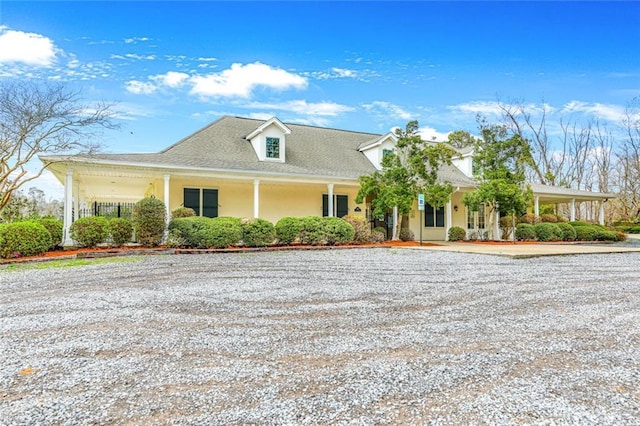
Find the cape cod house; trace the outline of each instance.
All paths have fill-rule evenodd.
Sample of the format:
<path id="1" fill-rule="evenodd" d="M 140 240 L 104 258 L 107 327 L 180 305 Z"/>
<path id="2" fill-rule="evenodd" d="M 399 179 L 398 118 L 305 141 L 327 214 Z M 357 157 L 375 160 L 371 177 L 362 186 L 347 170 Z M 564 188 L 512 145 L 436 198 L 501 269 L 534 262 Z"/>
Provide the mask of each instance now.
<path id="1" fill-rule="evenodd" d="M 168 212 L 180 206 L 192 207 L 201 216 L 259 217 L 275 222 L 282 217 L 311 215 L 340 217 L 349 214 L 369 216 L 367 203 L 356 204 L 355 200 L 359 187 L 358 177 L 380 168 L 380 161 L 386 150 L 393 150 L 397 139 L 393 133 L 382 134 L 366 133 L 284 123 L 275 117 L 265 120 L 225 116 L 158 153 L 81 155 L 71 156 L 40 156 L 42 160 L 64 185 L 64 245 L 72 245 L 68 230 L 75 217 L 79 217 L 86 208 L 104 203 L 133 203 L 144 197 L 153 196 L 163 201 Z M 421 233 L 424 240 L 445 240 L 450 226 L 460 226 L 472 232 L 482 232 L 488 223 L 487 212 L 469 212 L 462 203 L 462 195 L 476 186 L 471 172 L 472 150 L 462 150 L 454 165 L 442 168 L 439 176 L 457 188 L 444 208 L 435 209 L 427 205 L 422 216 L 416 202 L 408 224 L 417 237 Z M 600 222 L 604 220 L 603 205 L 612 195 L 532 184 L 535 200 L 535 213 L 540 204 L 571 203 L 571 216 L 575 216 L 575 204 L 582 201 L 600 201 Z M 375 225 L 392 226 L 389 219 Z"/>

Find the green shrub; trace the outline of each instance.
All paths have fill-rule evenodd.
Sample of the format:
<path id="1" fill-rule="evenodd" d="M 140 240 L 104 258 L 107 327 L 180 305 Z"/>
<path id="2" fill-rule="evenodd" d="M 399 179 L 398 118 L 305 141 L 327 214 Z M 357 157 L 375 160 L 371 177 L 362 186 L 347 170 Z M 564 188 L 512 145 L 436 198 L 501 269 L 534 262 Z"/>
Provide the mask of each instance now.
<path id="1" fill-rule="evenodd" d="M 122 246 L 123 244 L 131 242 L 133 229 L 132 225 L 130 221 L 124 218 L 111 218 L 107 223 L 107 232 L 110 237 L 112 244 L 116 246 Z"/>
<path id="2" fill-rule="evenodd" d="M 46 252 L 52 244 L 51 234 L 41 223 L 34 221 L 24 221 L 5 224 L 0 225 L 0 257 L 5 258 L 9 258 L 39 255 Z"/>
<path id="3" fill-rule="evenodd" d="M 351 215 L 345 215 L 342 219 L 351 224 L 355 231 L 354 238 L 354 242 L 359 243 L 368 243 L 371 239 L 371 231 L 368 222 L 365 217 L 361 216 Z"/>
<path id="4" fill-rule="evenodd" d="M 53 218 L 49 217 L 47 218 L 41 218 L 37 220 L 40 224 L 44 226 L 50 234 L 52 242 L 49 250 L 51 250 L 61 246 L 62 245 L 63 231 L 63 221 Z"/>
<path id="5" fill-rule="evenodd" d="M 86 247 L 90 248 L 95 247 L 99 244 L 105 242 L 108 236 L 107 227 L 107 221 L 104 217 L 96 216 L 88 216 L 80 218 L 71 224 L 70 233 L 71 238 L 81 247 Z"/>
<path id="6" fill-rule="evenodd" d="M 516 226 L 515 234 L 517 241 L 531 241 L 536 239 L 536 231 L 533 224 L 526 223 L 521 223 Z"/>
<path id="7" fill-rule="evenodd" d="M 207 228 L 212 219 L 205 217 L 189 217 L 173 219 L 169 224 L 168 228 L 171 235 L 172 233 L 172 245 L 182 247 L 194 248 L 202 245 L 198 231 Z"/>
<path id="8" fill-rule="evenodd" d="M 299 235 L 303 227 L 303 223 L 302 218 L 294 217 L 282 217 L 275 225 L 275 230 L 277 239 L 279 243 L 285 245 L 289 245 L 299 241 Z"/>
<path id="9" fill-rule="evenodd" d="M 594 241 L 597 233 L 597 228 L 587 225 L 583 226 L 574 226 L 576 233 L 576 240 L 581 241 Z"/>
<path id="10" fill-rule="evenodd" d="M 562 234 L 562 241 L 574 241 L 576 238 L 576 233 L 575 228 L 568 223 L 562 222 L 561 223 L 557 223 L 558 228 L 561 230 Z"/>
<path id="11" fill-rule="evenodd" d="M 342 218 L 332 217 L 323 217 L 324 227 L 324 239 L 327 245 L 343 244 L 355 241 L 354 240 L 355 234 L 355 230 L 353 226 Z"/>
<path id="12" fill-rule="evenodd" d="M 630 234 L 640 234 L 640 226 L 636 225 L 615 225 L 615 230 L 625 233 Z"/>
<path id="13" fill-rule="evenodd" d="M 324 230 L 324 225 L 323 218 L 316 216 L 307 216 L 302 218 L 302 228 L 299 235 L 300 241 L 301 244 L 310 245 L 319 245 L 326 244 L 326 236 Z"/>
<path id="14" fill-rule="evenodd" d="M 241 222 L 241 219 L 229 217 L 219 217 L 211 219 L 205 235 L 202 230 L 197 234 L 204 238 L 200 241 L 200 248 L 225 248 L 231 246 L 238 245 L 242 239 L 243 233 Z"/>
<path id="15" fill-rule="evenodd" d="M 156 198 L 144 198 L 134 205 L 132 217 L 133 225 L 137 241 L 144 246 L 156 246 L 161 243 L 165 228 L 166 213 L 164 203 Z"/>
<path id="16" fill-rule="evenodd" d="M 558 241 L 562 240 L 562 232 L 556 223 L 542 222 L 534 226 L 536 237 L 539 241 Z"/>
<path id="17" fill-rule="evenodd" d="M 466 232 L 463 228 L 455 226 L 449 229 L 448 236 L 449 241 L 460 241 L 465 239 L 466 237 Z"/>
<path id="18" fill-rule="evenodd" d="M 267 220 L 259 218 L 254 219 L 248 219 L 241 222 L 243 233 L 242 240 L 245 245 L 251 247 L 263 247 L 272 244 L 276 237 L 275 229 L 273 224 Z"/>
<path id="19" fill-rule="evenodd" d="M 402 228 L 399 233 L 399 239 L 402 241 L 413 241 L 415 240 L 415 236 L 412 230 L 408 228 Z"/>
<path id="20" fill-rule="evenodd" d="M 617 236 L 615 231 L 603 229 L 596 228 L 595 237 L 594 235 L 594 240 L 601 241 L 617 241 Z"/>
<path id="21" fill-rule="evenodd" d="M 195 211 L 191 208 L 185 207 L 182 207 L 182 206 L 175 209 L 171 212 L 171 219 L 183 218 L 188 217 L 192 217 L 196 216 L 196 215 Z"/>
<path id="22" fill-rule="evenodd" d="M 386 241 L 386 233 L 378 230 L 377 229 L 382 227 L 376 227 L 371 233 L 371 239 L 370 239 L 372 243 L 380 243 Z"/>
<path id="23" fill-rule="evenodd" d="M 619 231 L 615 231 L 616 233 L 616 240 L 619 241 L 626 241 L 627 239 L 628 238 L 626 233 Z"/>

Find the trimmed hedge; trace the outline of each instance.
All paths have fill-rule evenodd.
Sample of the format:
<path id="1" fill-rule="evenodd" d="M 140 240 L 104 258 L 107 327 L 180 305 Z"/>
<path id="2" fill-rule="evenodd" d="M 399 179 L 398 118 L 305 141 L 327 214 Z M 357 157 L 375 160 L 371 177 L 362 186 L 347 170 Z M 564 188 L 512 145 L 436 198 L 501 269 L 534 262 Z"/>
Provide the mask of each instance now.
<path id="1" fill-rule="evenodd" d="M 134 205 L 132 216 L 132 220 L 136 238 L 138 242 L 144 246 L 153 247 L 161 243 L 165 228 L 166 213 L 164 203 L 156 198 L 144 198 Z"/>
<path id="2" fill-rule="evenodd" d="M 41 218 L 37 220 L 37 221 L 46 228 L 49 232 L 51 236 L 52 243 L 48 250 L 52 250 L 62 245 L 63 231 L 63 221 L 53 218 Z"/>
<path id="3" fill-rule="evenodd" d="M 574 241 L 576 238 L 576 233 L 575 228 L 568 223 L 562 222 L 561 223 L 557 223 L 558 228 L 561 230 L 562 234 L 562 241 Z"/>
<path id="4" fill-rule="evenodd" d="M 276 238 L 276 234 L 274 226 L 272 223 L 264 219 L 259 218 L 243 220 L 241 224 L 243 233 L 242 238 L 244 245 L 251 247 L 262 247 L 273 244 Z"/>
<path id="5" fill-rule="evenodd" d="M 297 242 L 298 237 L 303 227 L 301 218 L 293 217 L 282 217 L 275 225 L 275 230 L 277 239 L 279 243 L 285 245 L 289 245 Z"/>
<path id="6" fill-rule="evenodd" d="M 181 246 L 193 248 L 224 248 L 239 244 L 243 236 L 243 232 L 240 219 L 227 217 L 212 218 L 200 217 L 188 217 L 173 219 L 169 225 L 170 237 L 172 246 Z"/>
<path id="7" fill-rule="evenodd" d="M 562 240 L 563 234 L 561 230 L 556 223 L 542 222 L 534 226 L 536 237 L 539 241 L 558 241 Z"/>
<path id="8" fill-rule="evenodd" d="M 96 216 L 88 216 L 80 218 L 72 223 L 70 229 L 71 238 L 81 247 L 85 247 L 92 248 L 105 241 L 108 235 L 107 228 L 107 221 L 104 217 Z"/>
<path id="9" fill-rule="evenodd" d="M 323 218 L 316 216 L 307 216 L 301 218 L 302 223 L 302 227 L 299 234 L 300 243 L 306 245 L 321 245 L 326 243 L 326 237 L 325 235 Z"/>
<path id="10" fill-rule="evenodd" d="M 124 244 L 131 242 L 132 239 L 133 227 L 130 221 L 124 218 L 111 218 L 107 223 L 107 232 L 111 240 L 111 243 L 116 246 L 121 246 Z"/>
<path id="11" fill-rule="evenodd" d="M 448 236 L 449 241 L 460 241 L 465 239 L 466 237 L 466 232 L 463 228 L 455 226 L 449 229 Z"/>
<path id="12" fill-rule="evenodd" d="M 594 241 L 597 233 L 597 228 L 587 225 L 575 226 L 574 224 L 574 228 L 576 232 L 576 240 L 581 241 Z"/>
<path id="13" fill-rule="evenodd" d="M 38 255 L 43 254 L 51 247 L 52 243 L 51 233 L 40 223 L 35 221 L 24 221 L 0 225 L 0 257 L 5 258 L 9 258 Z"/>
<path id="14" fill-rule="evenodd" d="M 335 217 L 323 217 L 324 237 L 324 241 L 329 245 L 343 244 L 355 241 L 354 240 L 355 234 L 355 228 L 348 222 L 343 219 Z"/>
<path id="15" fill-rule="evenodd" d="M 536 232 L 533 224 L 526 223 L 521 223 L 516 226 L 515 234 L 517 241 L 530 241 L 536 239 Z"/>

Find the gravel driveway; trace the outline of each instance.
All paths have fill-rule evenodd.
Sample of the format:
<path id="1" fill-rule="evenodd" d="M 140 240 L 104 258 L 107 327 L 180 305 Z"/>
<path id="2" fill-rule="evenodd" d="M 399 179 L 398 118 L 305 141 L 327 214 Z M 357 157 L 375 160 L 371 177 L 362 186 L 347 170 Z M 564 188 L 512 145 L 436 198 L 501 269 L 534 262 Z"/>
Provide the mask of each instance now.
<path id="1" fill-rule="evenodd" d="M 0 424 L 334 424 L 357 425 L 390 424 L 578 424 L 613 425 L 640 424 L 640 256 L 634 253 L 513 260 L 490 256 L 397 249 L 354 249 L 341 250 L 202 255 L 148 256 L 129 263 L 110 263 L 59 269 L 9 271 L 0 269 Z"/>

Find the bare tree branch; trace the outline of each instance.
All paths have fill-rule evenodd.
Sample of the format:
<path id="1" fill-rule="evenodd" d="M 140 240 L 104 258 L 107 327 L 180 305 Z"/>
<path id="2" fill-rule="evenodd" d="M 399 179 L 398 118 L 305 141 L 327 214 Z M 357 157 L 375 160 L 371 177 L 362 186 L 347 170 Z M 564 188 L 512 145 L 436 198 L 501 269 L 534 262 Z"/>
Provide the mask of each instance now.
<path id="1" fill-rule="evenodd" d="M 100 146 L 97 142 L 100 130 L 117 128 L 111 104 L 99 103 L 92 105 L 81 102 L 81 92 L 70 90 L 62 84 L 38 84 L 31 82 L 15 82 L 0 85 L 0 211 L 7 205 L 12 193 L 28 182 L 38 178 L 50 164 L 45 164 L 33 175 L 28 175 L 27 167 L 39 154 L 91 154 L 97 151 Z"/>

